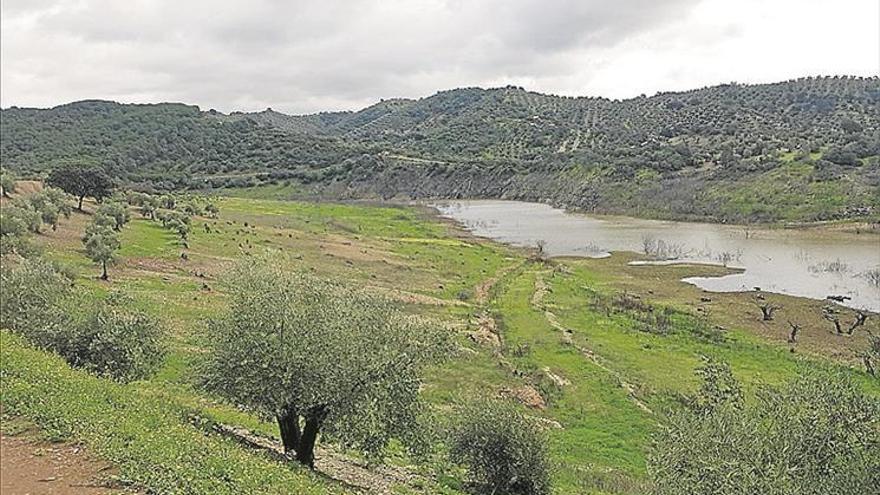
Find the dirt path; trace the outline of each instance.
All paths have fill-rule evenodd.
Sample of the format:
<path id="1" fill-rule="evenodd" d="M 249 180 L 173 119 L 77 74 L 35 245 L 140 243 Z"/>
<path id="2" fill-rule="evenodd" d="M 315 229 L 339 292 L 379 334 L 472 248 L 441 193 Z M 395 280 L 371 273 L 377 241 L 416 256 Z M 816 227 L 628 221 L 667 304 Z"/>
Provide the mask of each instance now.
<path id="1" fill-rule="evenodd" d="M 76 445 L 65 443 L 55 444 L 38 440 L 27 434 L 12 436 L 0 431 L 0 494 L 5 495 L 43 494 L 50 495 L 82 494 L 88 495 L 120 494 L 124 491 L 108 488 L 103 480 L 113 473 L 110 464 L 92 458 Z"/>
<path id="2" fill-rule="evenodd" d="M 493 276 L 480 282 L 474 289 L 474 297 L 476 305 L 484 305 L 488 303 L 492 293 L 492 289 L 507 275 L 522 266 L 523 266 L 524 262 L 507 265 L 498 270 Z"/>
<path id="3" fill-rule="evenodd" d="M 624 379 L 623 375 L 605 364 L 604 360 L 590 349 L 575 343 L 572 337 L 574 332 L 562 325 L 555 313 L 549 310 L 544 303 L 545 296 L 552 291 L 545 278 L 553 270 L 536 271 L 535 288 L 530 303 L 535 310 L 542 311 L 546 320 L 550 326 L 561 332 L 563 344 L 572 346 L 586 358 L 598 367 L 612 376 L 617 380 L 619 386 L 624 389 L 632 402 L 638 407 L 649 414 L 654 414 L 651 409 L 636 396 L 637 387 Z"/>
<path id="4" fill-rule="evenodd" d="M 360 492 L 388 495 L 397 494 L 399 489 L 404 489 L 409 493 L 425 493 L 426 479 L 421 475 L 404 467 L 387 465 L 369 466 L 363 462 L 349 457 L 324 446 L 316 446 L 315 465 L 319 472 Z M 227 437 L 232 438 L 250 448 L 267 452 L 280 462 L 293 462 L 285 458 L 281 444 L 276 440 L 252 432 L 246 429 L 217 423 L 212 426 L 213 431 Z"/>

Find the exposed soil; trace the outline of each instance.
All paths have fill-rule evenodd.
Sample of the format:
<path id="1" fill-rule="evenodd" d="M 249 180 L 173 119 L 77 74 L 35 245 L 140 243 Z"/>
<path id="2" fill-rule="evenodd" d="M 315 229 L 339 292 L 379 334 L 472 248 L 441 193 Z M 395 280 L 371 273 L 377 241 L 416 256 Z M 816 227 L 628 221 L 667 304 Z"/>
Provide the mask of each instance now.
<path id="1" fill-rule="evenodd" d="M 113 472 L 112 466 L 88 455 L 82 448 L 70 443 L 50 443 L 36 439 L 33 434 L 27 433 L 13 436 L 0 431 L 0 494 L 5 495 L 45 494 L 50 495 L 76 494 L 90 495 L 119 494 L 125 492 L 110 487 L 108 481 Z"/>

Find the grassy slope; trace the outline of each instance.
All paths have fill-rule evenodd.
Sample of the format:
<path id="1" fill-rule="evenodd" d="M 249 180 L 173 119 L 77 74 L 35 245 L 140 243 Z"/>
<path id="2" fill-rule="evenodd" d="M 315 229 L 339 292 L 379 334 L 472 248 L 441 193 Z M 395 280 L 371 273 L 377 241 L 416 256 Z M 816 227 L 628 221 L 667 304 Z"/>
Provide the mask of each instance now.
<path id="1" fill-rule="evenodd" d="M 640 332 L 630 318 L 599 313 L 586 304 L 591 291 L 607 293 L 633 285 L 623 261 L 561 260 L 556 267 L 527 261 L 523 253 L 469 237 L 415 209 L 226 198 L 220 201 L 221 219 L 196 219 L 184 261 L 178 240 L 152 222 L 138 218 L 123 230 L 121 261 L 112 269 L 110 284 L 95 281 L 96 268 L 84 258 L 78 238 L 89 217 L 76 214 L 55 232 L 40 236 L 50 256 L 64 262 L 80 275 L 76 283 L 97 296 L 117 287 L 132 293 L 142 307 L 162 318 L 170 330 L 171 352 L 164 367 L 151 381 L 125 386 L 110 384 L 73 371 L 4 335 L 4 409 L 31 417 L 47 430 L 96 444 L 99 452 L 122 465 L 122 473 L 151 487 L 170 482 L 151 478 L 152 467 L 177 459 L 181 470 L 168 476 L 196 476 L 189 493 L 205 493 L 215 472 L 196 462 L 215 463 L 209 454 L 193 454 L 213 441 L 222 447 L 218 455 L 242 459 L 221 476 L 271 490 L 277 480 L 311 486 L 318 481 L 199 432 L 182 420 L 180 411 L 195 411 L 210 419 L 274 435 L 276 426 L 201 395 L 191 384 L 191 361 L 198 349 L 203 320 L 223 308 L 222 267 L 233 259 L 270 248 L 290 253 L 290 268 L 312 270 L 395 295 L 415 311 L 438 317 L 460 334 L 461 345 L 470 350 L 430 374 L 425 397 L 442 407 L 459 393 L 497 393 L 501 390 L 531 385 L 545 392 L 548 408 L 530 412 L 560 425 L 551 429 L 551 449 L 559 467 L 555 479 L 559 493 L 637 493 L 646 474 L 645 457 L 651 433 L 676 395 L 694 389 L 693 369 L 703 353 L 730 360 L 736 374 L 750 386 L 791 376 L 799 361 L 830 367 L 822 352 L 846 354 L 859 341 L 831 342 L 815 352 L 794 354 L 750 323 L 731 327 L 727 341 L 718 345 L 694 337 L 680 320 L 680 329 L 667 337 Z M 683 267 L 657 269 L 658 277 L 637 277 L 636 289 L 656 288 L 658 301 L 691 312 L 694 294 L 676 282 Z M 496 316 L 503 340 L 501 350 L 479 345 L 465 337 L 485 310 Z M 718 305 L 714 317 L 727 324 L 743 320 L 743 303 Z M 560 387 L 547 387 L 545 369 L 570 382 Z M 151 430 L 167 431 L 175 448 L 152 438 Z M 488 296 L 481 298 L 479 286 L 498 278 Z M 539 282 L 548 288 L 540 302 L 533 297 Z M 572 343 L 566 343 L 558 326 L 570 329 Z M 410 462 L 395 453 L 392 463 Z M 876 392 L 880 388 L 856 372 Z M 669 293 L 659 288 L 683 287 Z M 430 492 L 449 488 L 435 485 Z M 146 414 L 127 413 L 142 408 Z"/>

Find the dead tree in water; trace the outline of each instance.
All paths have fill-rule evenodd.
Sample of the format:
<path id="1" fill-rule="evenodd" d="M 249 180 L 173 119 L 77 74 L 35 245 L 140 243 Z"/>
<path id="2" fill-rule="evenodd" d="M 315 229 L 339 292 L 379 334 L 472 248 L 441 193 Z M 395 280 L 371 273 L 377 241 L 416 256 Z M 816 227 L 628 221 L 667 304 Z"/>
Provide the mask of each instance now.
<path id="1" fill-rule="evenodd" d="M 790 343 L 796 343 L 797 339 L 797 334 L 802 329 L 800 325 L 789 320 L 788 323 L 791 329 L 790 335 L 788 341 Z"/>

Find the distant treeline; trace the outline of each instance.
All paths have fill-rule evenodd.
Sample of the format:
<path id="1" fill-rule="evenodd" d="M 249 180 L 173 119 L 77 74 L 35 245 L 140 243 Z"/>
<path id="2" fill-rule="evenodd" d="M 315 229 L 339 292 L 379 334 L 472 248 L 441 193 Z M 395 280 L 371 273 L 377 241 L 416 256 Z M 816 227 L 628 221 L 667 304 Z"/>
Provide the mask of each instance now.
<path id="1" fill-rule="evenodd" d="M 428 197 L 512 197 L 553 202 L 592 210 L 731 221 L 821 220 L 876 215 L 880 202 L 880 88 L 879 78 L 819 77 L 760 85 L 729 84 L 690 91 L 621 100 L 548 96 L 513 87 L 455 89 L 417 100 L 389 99 L 359 111 L 293 116 L 271 111 L 225 114 L 182 104 L 126 105 L 102 101 L 82 101 L 45 110 L 14 108 L 2 110 L 2 164 L 22 175 L 40 175 L 62 163 L 83 161 L 103 166 L 117 181 L 157 190 L 239 187 L 285 182 L 322 194 Z M 818 192 L 832 198 L 791 213 L 800 203 L 773 204 L 781 193 L 764 186 L 781 180 L 773 173 L 794 174 L 795 190 L 786 192 L 808 200 Z M 802 168 L 776 172 L 795 163 Z"/>

